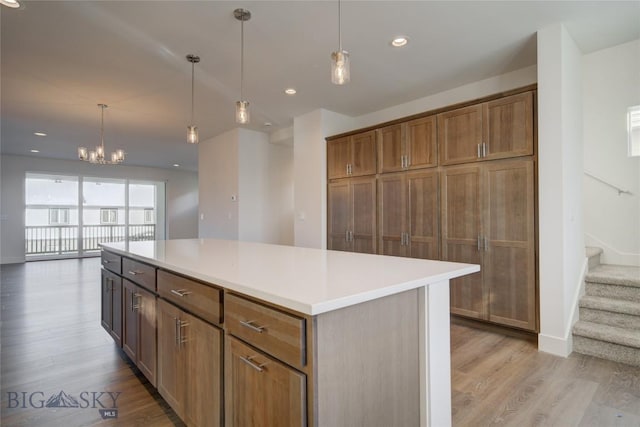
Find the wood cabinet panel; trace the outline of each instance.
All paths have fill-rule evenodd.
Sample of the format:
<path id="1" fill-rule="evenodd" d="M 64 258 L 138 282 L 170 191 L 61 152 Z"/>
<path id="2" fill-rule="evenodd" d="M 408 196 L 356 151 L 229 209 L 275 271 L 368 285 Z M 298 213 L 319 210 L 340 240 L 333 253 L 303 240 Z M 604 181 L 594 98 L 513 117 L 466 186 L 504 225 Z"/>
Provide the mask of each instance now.
<path id="1" fill-rule="evenodd" d="M 485 160 L 509 157 L 533 155 L 533 95 L 531 91 L 511 96 L 488 102 L 484 105 L 484 117 L 483 124 L 486 149 L 484 156 Z"/>
<path id="2" fill-rule="evenodd" d="M 139 287 L 137 300 L 139 317 L 138 319 L 139 327 L 138 356 L 137 361 L 137 366 L 153 386 L 156 386 L 157 381 L 157 339 L 156 316 L 156 297 L 157 296 Z"/>
<path id="3" fill-rule="evenodd" d="M 402 170 L 404 167 L 402 158 L 405 154 L 405 148 L 404 133 L 405 126 L 401 124 L 400 124 L 385 127 L 377 131 L 378 147 L 379 173 L 384 173 L 398 171 Z"/>
<path id="4" fill-rule="evenodd" d="M 138 357 L 139 327 L 138 300 L 137 296 L 139 287 L 128 280 L 124 278 L 123 283 L 123 325 L 122 348 L 126 355 L 136 364 Z"/>
<path id="5" fill-rule="evenodd" d="M 352 151 L 350 137 L 346 137 L 338 139 L 327 141 L 327 174 L 329 179 L 348 177 L 349 173 L 348 166 L 351 162 Z"/>
<path id="6" fill-rule="evenodd" d="M 376 253 L 376 235 L 377 231 L 376 206 L 376 177 L 360 177 L 334 181 L 328 184 L 328 249 L 372 253 Z"/>
<path id="7" fill-rule="evenodd" d="M 127 279 L 153 292 L 156 292 L 156 267 L 124 257 L 122 261 L 122 266 L 123 276 Z"/>
<path id="8" fill-rule="evenodd" d="M 407 167 L 410 169 L 417 169 L 437 166 L 437 124 L 436 115 L 409 121 L 406 125 L 406 154 L 408 158 L 408 163 Z"/>
<path id="9" fill-rule="evenodd" d="M 222 380 L 223 376 L 222 367 L 222 344 L 223 334 L 221 330 L 191 315 L 185 314 L 184 342 L 183 347 L 186 353 L 186 362 L 183 368 L 183 374 L 187 379 L 185 413 L 185 422 L 191 426 L 222 426 Z"/>
<path id="10" fill-rule="evenodd" d="M 406 175 L 408 190 L 408 211 L 409 223 L 408 242 L 409 253 L 412 258 L 433 259 L 439 259 L 440 246 L 438 220 L 439 216 L 438 203 L 438 172 L 434 170 L 411 172 Z"/>
<path id="11" fill-rule="evenodd" d="M 193 313 L 214 324 L 222 324 L 222 290 L 214 287 L 210 285 L 201 283 L 169 272 L 164 270 L 158 270 L 158 292 L 160 296 Z"/>
<path id="12" fill-rule="evenodd" d="M 101 325 L 112 337 L 118 346 L 122 348 L 122 279 L 112 272 L 102 269 L 101 274 L 102 279 L 101 282 L 102 289 L 101 302 Z"/>
<path id="13" fill-rule="evenodd" d="M 491 163 L 486 165 L 485 232 L 487 240 L 484 263 L 485 279 L 488 283 L 490 320 L 503 324 L 530 330 L 536 330 L 535 247 L 534 212 L 534 164 L 532 160 L 516 160 Z"/>
<path id="14" fill-rule="evenodd" d="M 382 175 L 378 180 L 379 201 L 378 206 L 378 214 L 380 218 L 379 243 L 380 253 L 384 255 L 399 256 L 408 256 L 408 247 L 404 243 L 404 234 L 408 228 L 407 223 L 407 203 L 406 178 L 404 173 Z"/>
<path id="15" fill-rule="evenodd" d="M 306 376 L 299 372 L 259 352 L 251 347 L 232 337 L 227 337 L 226 344 L 225 386 L 226 396 L 225 418 L 227 427 L 269 427 L 273 426 L 294 427 L 307 426 L 306 401 Z"/>
<path id="16" fill-rule="evenodd" d="M 122 257 L 118 255 L 103 250 L 101 253 L 101 263 L 103 267 L 117 274 L 122 274 Z"/>
<path id="17" fill-rule="evenodd" d="M 306 365 L 306 320 L 228 293 L 225 301 L 225 324 L 228 332 L 248 342 L 254 346 L 266 352 L 291 365 L 301 368 Z"/>
<path id="18" fill-rule="evenodd" d="M 357 176 L 372 175 L 376 173 L 377 166 L 376 159 L 376 136 L 375 131 L 363 132 L 365 133 L 357 134 L 352 136 L 352 159 L 351 176 Z"/>
<path id="19" fill-rule="evenodd" d="M 185 405 L 186 377 L 183 373 L 182 369 L 186 362 L 186 355 L 182 348 L 180 340 L 181 329 L 184 321 L 182 313 L 180 309 L 161 299 L 157 300 L 158 352 L 157 388 L 160 394 L 176 413 L 180 417 L 184 419 L 185 413 Z"/>
<path id="20" fill-rule="evenodd" d="M 440 158 L 440 165 L 447 165 L 472 162 L 479 159 L 479 146 L 482 142 L 482 121 L 483 113 L 482 104 L 479 104 L 442 113 L 437 115 L 438 139 Z"/>
<path id="21" fill-rule="evenodd" d="M 349 233 L 351 226 L 350 187 L 350 181 L 346 179 L 341 180 L 329 183 L 328 188 L 328 249 L 348 251 L 350 246 Z"/>

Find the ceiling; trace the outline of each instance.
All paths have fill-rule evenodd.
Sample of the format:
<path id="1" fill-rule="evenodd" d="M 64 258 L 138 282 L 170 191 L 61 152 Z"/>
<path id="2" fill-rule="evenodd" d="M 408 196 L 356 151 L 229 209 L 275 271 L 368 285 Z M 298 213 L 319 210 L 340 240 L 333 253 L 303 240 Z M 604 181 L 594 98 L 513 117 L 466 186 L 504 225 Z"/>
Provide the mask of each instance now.
<path id="1" fill-rule="evenodd" d="M 233 106 L 240 96 L 240 23 L 232 17 L 234 8 L 249 8 L 253 18 L 245 24 L 245 98 L 251 102 L 251 129 L 269 132 L 291 126 L 295 117 L 321 107 L 350 116 L 358 116 L 536 63 L 536 30 L 562 21 L 584 54 L 640 37 L 640 2 L 528 1 L 495 2 L 475 1 L 342 1 L 342 37 L 344 49 L 350 51 L 352 82 L 342 87 L 330 84 L 330 54 L 338 46 L 337 1 L 24 1 L 20 9 L 1 8 L 1 153 L 75 159 L 78 146 L 94 147 L 100 140 L 100 102 L 110 106 L 105 112 L 105 151 L 123 148 L 127 153 L 126 164 L 171 168 L 174 163 L 187 170 L 197 170 L 197 147 L 185 142 L 190 113 L 191 65 L 184 57 L 191 52 L 202 57 L 195 70 L 195 120 L 202 141 L 236 127 Z M 389 41 L 398 34 L 410 37 L 408 46 L 392 49 Z M 299 91 L 294 97 L 283 93 L 289 86 Z M 47 133 L 46 138 L 33 135 L 38 131 Z"/>

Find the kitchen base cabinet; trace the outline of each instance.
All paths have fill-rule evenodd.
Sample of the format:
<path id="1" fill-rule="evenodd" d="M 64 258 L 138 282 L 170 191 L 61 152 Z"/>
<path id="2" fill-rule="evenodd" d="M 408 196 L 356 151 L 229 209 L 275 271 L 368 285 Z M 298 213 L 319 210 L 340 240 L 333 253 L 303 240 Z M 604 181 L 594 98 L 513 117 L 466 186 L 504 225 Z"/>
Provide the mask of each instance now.
<path id="1" fill-rule="evenodd" d="M 101 272 L 102 281 L 101 285 L 102 289 L 101 296 L 101 325 L 112 337 L 118 346 L 122 348 L 122 279 L 117 275 L 108 270 L 102 269 Z"/>
<path id="2" fill-rule="evenodd" d="M 156 296 L 126 279 L 123 279 L 123 350 L 147 378 L 152 385 L 156 385 Z"/>
<path id="3" fill-rule="evenodd" d="M 226 427 L 266 427 L 275 426 L 298 427 L 307 425 L 306 399 L 306 379 L 305 375 L 270 357 L 265 355 L 231 336 L 227 336 L 226 343 L 226 369 L 225 386 L 226 408 Z"/>
<path id="4" fill-rule="evenodd" d="M 220 426 L 222 422 L 222 334 L 221 330 L 159 298 L 158 303 L 158 391 L 176 413 L 190 426 Z"/>

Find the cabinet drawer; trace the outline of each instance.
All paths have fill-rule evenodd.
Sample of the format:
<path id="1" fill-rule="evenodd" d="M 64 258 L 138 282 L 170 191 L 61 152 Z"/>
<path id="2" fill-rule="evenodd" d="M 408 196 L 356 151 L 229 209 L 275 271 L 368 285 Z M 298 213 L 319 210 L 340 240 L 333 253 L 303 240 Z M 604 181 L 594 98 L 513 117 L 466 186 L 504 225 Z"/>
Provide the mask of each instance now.
<path id="1" fill-rule="evenodd" d="M 156 267 L 127 258 L 123 258 L 122 263 L 122 273 L 124 277 L 137 284 L 153 292 L 156 292 Z"/>
<path id="2" fill-rule="evenodd" d="M 227 294 L 225 301 L 225 321 L 226 329 L 232 334 L 287 363 L 296 367 L 300 367 L 306 365 L 306 338 L 305 319 L 301 318 L 264 306 L 234 295 Z"/>
<path id="3" fill-rule="evenodd" d="M 103 250 L 101 256 L 101 262 L 104 267 L 109 270 L 118 274 L 122 274 L 122 257 L 113 253 L 108 252 Z"/>
<path id="4" fill-rule="evenodd" d="M 160 296 L 214 324 L 218 325 L 222 323 L 222 319 L 221 290 L 168 272 L 160 269 L 157 274 L 158 278 L 158 292 Z"/>

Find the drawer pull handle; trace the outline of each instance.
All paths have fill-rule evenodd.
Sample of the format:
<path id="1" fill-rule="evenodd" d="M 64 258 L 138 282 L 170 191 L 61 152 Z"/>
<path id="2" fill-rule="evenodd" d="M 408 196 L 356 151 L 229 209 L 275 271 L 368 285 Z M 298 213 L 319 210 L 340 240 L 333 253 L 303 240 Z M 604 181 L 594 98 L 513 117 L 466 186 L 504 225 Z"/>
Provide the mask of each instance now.
<path id="1" fill-rule="evenodd" d="M 254 325 L 253 322 L 255 321 L 240 321 L 240 324 L 254 331 L 259 333 L 263 333 L 264 331 L 264 327 Z"/>
<path id="2" fill-rule="evenodd" d="M 129 270 L 128 273 L 129 274 L 134 276 L 139 275 L 145 274 L 143 272 L 137 271 Z"/>
<path id="3" fill-rule="evenodd" d="M 102 264 L 106 264 L 105 265 L 111 262 L 110 260 L 103 260 L 102 262 L 104 263 Z"/>
<path id="4" fill-rule="evenodd" d="M 172 289 L 171 288 L 171 293 L 180 297 L 184 297 L 192 293 L 183 289 L 178 290 Z"/>
<path id="5" fill-rule="evenodd" d="M 255 364 L 252 360 L 255 356 L 250 356 L 244 357 L 240 356 L 240 358 L 243 362 L 247 364 L 257 371 L 259 372 L 263 372 L 264 370 L 263 368 L 264 364 L 259 365 Z"/>

